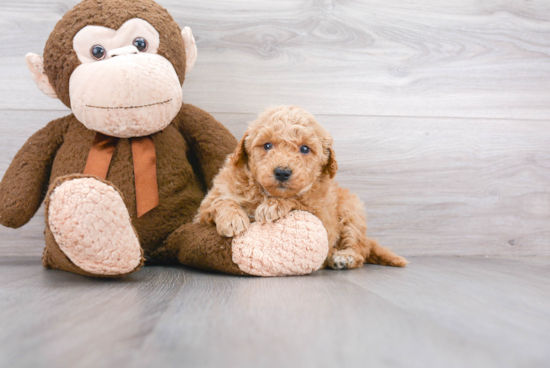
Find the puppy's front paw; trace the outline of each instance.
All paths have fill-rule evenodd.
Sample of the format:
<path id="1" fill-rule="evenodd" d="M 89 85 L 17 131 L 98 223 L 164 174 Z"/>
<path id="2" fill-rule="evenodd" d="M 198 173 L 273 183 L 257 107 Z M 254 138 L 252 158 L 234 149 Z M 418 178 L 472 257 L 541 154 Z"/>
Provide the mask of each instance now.
<path id="1" fill-rule="evenodd" d="M 275 221 L 281 218 L 286 216 L 292 210 L 292 206 L 288 202 L 271 199 L 268 199 L 262 203 L 258 206 L 255 212 L 255 221 L 262 223 L 270 223 Z"/>
<path id="2" fill-rule="evenodd" d="M 331 268 L 338 270 L 357 268 L 362 266 L 364 262 L 364 258 L 349 248 L 344 250 L 340 250 L 334 253 L 330 259 L 328 263 Z"/>
<path id="3" fill-rule="evenodd" d="M 232 237 L 240 234 L 249 228 L 250 224 L 250 221 L 247 215 L 241 210 L 232 210 L 230 211 L 225 211 L 217 216 L 216 220 L 216 224 L 217 232 L 221 235 L 227 237 Z"/>

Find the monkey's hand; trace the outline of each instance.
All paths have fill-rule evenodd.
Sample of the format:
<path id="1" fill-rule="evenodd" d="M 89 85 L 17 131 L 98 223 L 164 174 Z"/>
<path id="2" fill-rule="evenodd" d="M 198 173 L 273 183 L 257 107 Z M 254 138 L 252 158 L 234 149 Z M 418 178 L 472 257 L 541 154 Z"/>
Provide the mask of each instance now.
<path id="1" fill-rule="evenodd" d="M 4 176 L 0 184 L 0 224 L 9 227 L 18 228 L 26 224 L 34 215 L 39 208 L 47 192 L 52 165 L 58 149 L 63 141 L 63 134 L 67 127 L 66 119 L 62 118 L 50 123 L 32 136 L 28 140 L 15 156 Z"/>

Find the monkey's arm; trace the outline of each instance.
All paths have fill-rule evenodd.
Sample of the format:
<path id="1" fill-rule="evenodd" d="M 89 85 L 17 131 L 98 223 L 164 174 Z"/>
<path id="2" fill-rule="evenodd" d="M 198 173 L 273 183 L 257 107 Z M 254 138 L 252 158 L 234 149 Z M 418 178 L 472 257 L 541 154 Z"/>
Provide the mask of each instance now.
<path id="1" fill-rule="evenodd" d="M 196 157 L 197 165 L 203 177 L 207 189 L 211 189 L 213 180 L 223 165 L 227 155 L 233 152 L 237 145 L 237 141 L 227 128 L 226 128 L 209 114 L 202 110 L 192 105 L 184 104 L 178 115 L 177 127 L 189 145 L 191 150 Z"/>
<path id="2" fill-rule="evenodd" d="M 0 184 L 0 224 L 9 227 L 18 228 L 26 224 L 34 215 L 39 208 L 47 192 L 50 174 L 55 155 L 63 140 L 63 135 L 66 130 L 65 119 L 61 118 L 53 121 L 30 137 L 13 159 Z"/>

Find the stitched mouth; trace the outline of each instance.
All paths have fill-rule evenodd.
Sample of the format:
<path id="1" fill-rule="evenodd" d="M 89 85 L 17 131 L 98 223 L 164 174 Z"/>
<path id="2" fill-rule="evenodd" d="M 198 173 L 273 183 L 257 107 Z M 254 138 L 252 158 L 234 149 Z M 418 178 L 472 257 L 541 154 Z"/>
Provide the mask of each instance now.
<path id="1" fill-rule="evenodd" d="M 160 105 L 168 103 L 172 101 L 172 99 L 170 99 L 165 101 L 151 104 L 137 106 L 115 107 L 104 107 L 98 106 L 86 105 L 86 107 L 91 108 L 99 109 L 112 110 L 131 109 L 135 109 L 148 107 L 153 106 Z"/>

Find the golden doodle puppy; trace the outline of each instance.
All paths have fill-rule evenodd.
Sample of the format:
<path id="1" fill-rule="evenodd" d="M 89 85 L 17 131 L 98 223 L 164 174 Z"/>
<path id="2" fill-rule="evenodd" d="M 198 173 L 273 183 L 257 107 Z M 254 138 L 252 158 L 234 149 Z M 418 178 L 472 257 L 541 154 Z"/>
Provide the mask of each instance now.
<path id="1" fill-rule="evenodd" d="M 406 259 L 379 245 L 376 240 L 366 237 L 366 218 L 363 205 L 357 196 L 337 184 L 334 179 L 338 167 L 332 145 L 332 137 L 315 119 L 313 115 L 297 106 L 283 106 L 268 109 L 251 124 L 234 153 L 229 156 L 224 166 L 214 180 L 213 187 L 203 201 L 195 222 L 215 224 L 220 235 L 229 237 L 236 236 L 248 228 L 251 221 L 272 222 L 287 215 L 292 210 L 308 211 L 318 217 L 326 227 L 330 248 L 325 265 L 335 269 L 356 268 L 368 263 L 402 267 L 408 263 Z"/>

